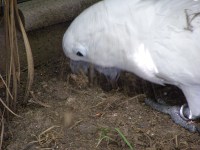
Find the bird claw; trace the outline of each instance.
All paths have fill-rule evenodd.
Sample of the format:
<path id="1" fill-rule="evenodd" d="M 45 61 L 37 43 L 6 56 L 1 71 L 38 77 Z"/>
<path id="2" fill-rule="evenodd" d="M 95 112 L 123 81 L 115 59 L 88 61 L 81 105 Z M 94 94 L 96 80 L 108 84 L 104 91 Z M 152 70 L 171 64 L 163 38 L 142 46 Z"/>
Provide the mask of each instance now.
<path id="1" fill-rule="evenodd" d="M 200 127 L 198 127 L 193 121 L 191 124 L 191 120 L 190 120 L 186 117 L 187 115 L 188 117 L 190 112 L 188 107 L 185 107 L 188 105 L 184 105 L 180 107 L 181 106 L 172 106 L 160 104 L 150 99 L 145 99 L 145 103 L 149 106 L 158 111 L 166 114 L 170 115 L 172 120 L 177 124 L 190 131 L 191 132 L 196 132 L 200 133 Z"/>

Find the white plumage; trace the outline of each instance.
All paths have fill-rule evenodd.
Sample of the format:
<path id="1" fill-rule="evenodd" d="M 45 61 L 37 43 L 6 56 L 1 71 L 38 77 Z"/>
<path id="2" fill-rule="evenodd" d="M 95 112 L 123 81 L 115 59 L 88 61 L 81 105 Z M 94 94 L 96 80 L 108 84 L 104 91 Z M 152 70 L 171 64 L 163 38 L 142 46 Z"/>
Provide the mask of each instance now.
<path id="1" fill-rule="evenodd" d="M 200 14 L 200 0 L 186 0 L 105 0 L 94 5 L 87 9 L 73 21 L 71 25 L 66 32 L 63 39 L 63 46 L 65 54 L 73 60 L 79 60 L 88 62 L 105 67 L 114 67 L 131 72 L 146 80 L 163 85 L 167 83 L 178 86 L 183 92 L 186 97 L 191 112 L 189 118 L 192 119 L 200 117 Z"/>

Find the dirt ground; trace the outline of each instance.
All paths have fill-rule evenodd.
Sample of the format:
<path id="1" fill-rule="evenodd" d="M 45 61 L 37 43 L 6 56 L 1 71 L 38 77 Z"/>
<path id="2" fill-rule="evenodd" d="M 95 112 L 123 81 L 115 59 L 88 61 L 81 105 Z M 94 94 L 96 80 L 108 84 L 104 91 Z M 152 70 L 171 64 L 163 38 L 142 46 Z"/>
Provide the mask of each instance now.
<path id="1" fill-rule="evenodd" d="M 89 86 L 87 77 L 83 75 L 75 75 L 71 73 L 69 68 L 61 62 L 51 62 L 49 64 L 37 67 L 35 71 L 35 81 L 28 104 L 20 105 L 18 114 L 23 118 L 14 117 L 12 121 L 8 124 L 7 134 L 10 135 L 5 138 L 4 149 L 9 150 L 56 150 L 54 149 L 63 150 L 130 150 L 129 142 L 135 150 L 159 150 L 200 149 L 200 141 L 199 134 L 190 132 L 173 123 L 169 116 L 155 111 L 143 103 L 146 96 L 153 96 L 174 102 L 177 104 L 182 103 L 175 101 L 185 99 L 180 91 L 173 87 L 168 86 L 164 87 L 153 85 L 135 77 L 132 75 L 125 73 L 120 78 L 117 89 L 111 89 L 111 85 L 106 82 L 104 78 L 99 78 L 94 86 Z"/>

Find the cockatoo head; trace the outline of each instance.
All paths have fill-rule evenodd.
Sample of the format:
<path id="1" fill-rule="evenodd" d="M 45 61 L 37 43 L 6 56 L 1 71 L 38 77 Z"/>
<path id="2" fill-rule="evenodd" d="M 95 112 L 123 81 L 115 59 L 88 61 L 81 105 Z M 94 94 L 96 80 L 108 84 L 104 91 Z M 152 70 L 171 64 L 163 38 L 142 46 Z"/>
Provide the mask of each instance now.
<path id="1" fill-rule="evenodd" d="M 109 17 L 103 4 L 102 3 L 98 3 L 82 12 L 71 24 L 64 35 L 63 40 L 63 46 L 64 52 L 66 56 L 73 60 L 79 61 L 83 61 L 95 64 L 104 67 L 117 67 L 119 68 L 117 64 L 120 64 L 120 60 L 124 57 L 120 54 L 120 50 L 116 50 L 120 44 L 118 42 L 120 41 L 117 35 L 123 36 L 121 33 L 117 32 L 118 28 L 114 28 L 110 23 L 112 18 Z"/>
<path id="2" fill-rule="evenodd" d="M 63 40 L 63 48 L 65 55 L 71 59 L 71 69 L 77 72 L 78 69 L 80 69 L 80 65 L 85 71 L 89 67 L 89 63 L 93 63 L 97 71 L 105 75 L 109 78 L 114 78 L 118 76 L 120 71 L 115 64 L 117 59 L 116 56 L 120 56 L 113 51 L 115 49 L 113 46 L 112 41 L 111 39 L 109 43 L 110 34 L 108 33 L 107 33 L 108 27 L 107 21 L 104 13 L 99 13 L 101 12 L 105 12 L 99 9 L 105 9 L 98 3 L 93 6 L 92 5 L 92 9 L 87 9 L 78 16 L 71 24 L 64 35 Z M 78 61 L 77 63 L 73 61 Z M 84 62 L 81 64 L 79 63 Z"/>
<path id="3" fill-rule="evenodd" d="M 94 9 L 91 10 L 90 8 L 88 9 L 87 9 L 78 16 L 71 24 L 64 35 L 63 40 L 63 49 L 66 56 L 73 60 L 77 61 L 81 61 L 90 62 L 91 56 L 91 49 L 92 37 L 94 33 L 97 29 L 96 24 L 95 26 L 94 16 L 93 12 L 90 12 Z"/>
<path id="4" fill-rule="evenodd" d="M 66 56 L 73 60 L 78 61 L 84 61 L 88 62 L 87 57 L 88 59 L 88 44 L 83 36 L 84 36 L 84 33 L 77 34 L 78 31 L 74 30 L 74 26 L 72 24 L 66 32 L 63 38 L 63 49 Z M 84 29 L 83 32 L 85 32 Z"/>
<path id="5" fill-rule="evenodd" d="M 70 64 L 70 66 L 73 72 L 77 72 L 80 68 L 81 67 L 86 73 L 86 71 L 89 67 L 89 63 L 94 64 L 94 68 L 99 72 L 103 74 L 107 77 L 112 80 L 118 79 L 120 71 L 114 64 L 116 60 L 114 54 L 115 56 L 113 49 L 109 46 L 113 45 L 110 43 L 108 44 L 109 41 L 102 37 L 105 37 L 105 30 L 107 30 L 107 22 L 104 14 L 98 12 L 105 12 L 98 9 L 104 9 L 98 3 L 93 6 L 92 5 L 92 9 L 87 9 L 78 16 L 71 24 L 64 35 L 63 40 L 63 48 L 65 55 L 71 59 Z"/>

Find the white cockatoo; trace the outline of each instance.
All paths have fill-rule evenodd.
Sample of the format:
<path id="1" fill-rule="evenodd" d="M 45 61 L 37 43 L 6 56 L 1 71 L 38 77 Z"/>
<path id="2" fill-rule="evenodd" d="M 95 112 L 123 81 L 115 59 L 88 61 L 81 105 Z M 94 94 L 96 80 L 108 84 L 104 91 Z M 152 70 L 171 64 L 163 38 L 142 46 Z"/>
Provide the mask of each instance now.
<path id="1" fill-rule="evenodd" d="M 195 131 L 199 129 L 193 124 L 188 124 L 186 120 L 193 120 L 200 117 L 200 0 L 105 0 L 97 3 L 82 12 L 72 23 L 64 35 L 63 40 L 63 49 L 67 57 L 74 61 L 81 61 L 104 67 L 115 68 L 131 72 L 144 79 L 161 85 L 170 84 L 177 86 L 182 90 L 187 100 L 188 106 L 184 105 L 181 107 L 166 108 L 149 100 L 145 102 L 158 110 L 170 114 L 173 120 L 190 131 Z"/>

